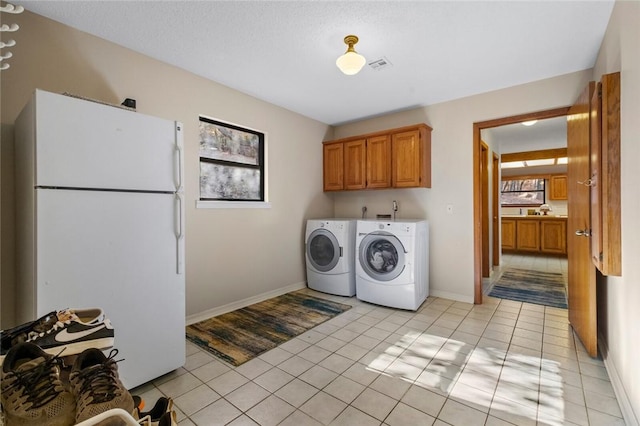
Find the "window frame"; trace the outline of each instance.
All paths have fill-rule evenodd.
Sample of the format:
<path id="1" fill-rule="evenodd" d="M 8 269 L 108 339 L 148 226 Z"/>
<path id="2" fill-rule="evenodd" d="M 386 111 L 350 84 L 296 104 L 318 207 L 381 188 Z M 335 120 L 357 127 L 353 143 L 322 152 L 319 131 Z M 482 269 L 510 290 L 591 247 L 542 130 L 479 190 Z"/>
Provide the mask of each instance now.
<path id="1" fill-rule="evenodd" d="M 196 204 L 198 208 L 268 208 L 270 205 L 267 200 L 267 189 L 266 144 L 267 138 L 265 132 L 228 122 L 215 118 L 199 115 L 198 123 L 199 127 L 199 134 L 203 123 L 239 132 L 247 133 L 254 135 L 258 138 L 258 154 L 256 160 L 258 164 L 253 164 L 246 162 L 228 160 L 203 156 L 201 150 L 203 138 L 200 138 L 198 157 L 199 161 L 199 190 L 198 199 Z M 214 164 L 226 167 L 230 167 L 248 170 L 257 170 L 259 174 L 259 198 L 236 198 L 224 197 L 219 198 L 209 197 L 203 197 L 202 188 L 202 178 L 203 180 L 202 167 L 202 163 L 209 164 Z"/>

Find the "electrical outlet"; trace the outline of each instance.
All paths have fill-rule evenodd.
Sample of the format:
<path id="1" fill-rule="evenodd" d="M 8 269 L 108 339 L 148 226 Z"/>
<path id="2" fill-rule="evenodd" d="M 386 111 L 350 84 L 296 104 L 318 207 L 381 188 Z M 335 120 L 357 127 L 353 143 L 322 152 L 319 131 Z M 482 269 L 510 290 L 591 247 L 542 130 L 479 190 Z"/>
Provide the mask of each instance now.
<path id="1" fill-rule="evenodd" d="M 446 206 L 446 210 L 447 214 L 453 214 L 453 204 L 447 204 Z"/>

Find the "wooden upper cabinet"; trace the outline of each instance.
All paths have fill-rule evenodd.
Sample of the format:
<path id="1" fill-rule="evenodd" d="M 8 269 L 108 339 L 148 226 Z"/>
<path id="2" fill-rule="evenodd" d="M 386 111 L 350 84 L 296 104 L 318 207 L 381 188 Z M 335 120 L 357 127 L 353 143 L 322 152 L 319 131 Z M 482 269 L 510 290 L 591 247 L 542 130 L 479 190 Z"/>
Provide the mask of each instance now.
<path id="1" fill-rule="evenodd" d="M 344 145 L 341 143 L 323 144 L 323 187 L 324 191 L 330 191 L 343 190 L 344 188 L 343 176 L 344 168 Z"/>
<path id="2" fill-rule="evenodd" d="M 367 188 L 389 188 L 391 185 L 391 144 L 389 135 L 381 135 L 367 139 L 367 159 L 366 163 L 367 183 Z"/>
<path id="3" fill-rule="evenodd" d="M 591 238 L 592 258 L 593 262 L 603 275 L 621 276 L 621 217 L 620 213 L 621 203 L 620 170 L 620 72 L 616 73 L 603 75 L 594 93 L 591 105 L 590 121 L 591 125 L 591 155 L 590 162 L 591 184 Z"/>
<path id="4" fill-rule="evenodd" d="M 431 128 L 425 124 L 411 126 L 347 138 L 334 141 L 324 142 L 324 191 L 364 189 L 431 187 Z M 326 151 L 335 145 L 341 145 L 343 149 L 343 181 L 341 186 L 336 181 L 338 177 L 337 168 L 337 157 L 333 157 Z"/>
<path id="5" fill-rule="evenodd" d="M 420 168 L 422 163 L 420 153 L 420 135 L 418 130 L 414 130 L 395 134 L 392 135 L 392 162 L 394 167 L 393 176 L 393 187 L 416 187 L 420 186 L 421 172 Z"/>
<path id="6" fill-rule="evenodd" d="M 364 189 L 366 186 L 366 164 L 367 160 L 366 141 L 365 139 L 344 142 L 344 189 L 350 190 L 355 189 Z"/>
<path id="7" fill-rule="evenodd" d="M 562 175 L 551 175 L 549 179 L 550 186 L 549 191 L 549 200 L 568 200 L 567 181 L 567 175 Z"/>

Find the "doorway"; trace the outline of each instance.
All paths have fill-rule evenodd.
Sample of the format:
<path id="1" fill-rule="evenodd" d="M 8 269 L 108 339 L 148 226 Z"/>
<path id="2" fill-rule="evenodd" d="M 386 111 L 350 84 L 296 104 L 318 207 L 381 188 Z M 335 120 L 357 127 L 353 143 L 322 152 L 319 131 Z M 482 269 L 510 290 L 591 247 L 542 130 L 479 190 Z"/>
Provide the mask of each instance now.
<path id="1" fill-rule="evenodd" d="M 548 110 L 523 114 L 486 121 L 474 123 L 473 128 L 473 188 L 474 198 L 473 202 L 474 220 L 474 304 L 481 304 L 483 296 L 483 276 L 490 259 L 486 258 L 489 252 L 495 252 L 495 245 L 499 244 L 500 239 L 493 240 L 494 250 L 487 250 L 485 239 L 486 231 L 489 221 L 485 208 L 488 204 L 489 192 L 484 185 L 486 177 L 486 166 L 488 157 L 483 151 L 483 143 L 480 136 L 482 130 L 521 122 L 566 116 L 570 108 L 565 107 Z M 499 222 L 497 218 L 494 222 Z"/>

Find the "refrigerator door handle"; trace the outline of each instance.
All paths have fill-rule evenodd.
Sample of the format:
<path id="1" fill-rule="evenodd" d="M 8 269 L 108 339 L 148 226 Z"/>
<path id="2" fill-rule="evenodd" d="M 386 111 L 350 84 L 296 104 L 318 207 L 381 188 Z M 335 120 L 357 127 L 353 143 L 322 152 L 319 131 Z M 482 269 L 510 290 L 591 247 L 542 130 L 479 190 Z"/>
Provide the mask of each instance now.
<path id="1" fill-rule="evenodd" d="M 182 179 L 183 175 L 182 165 L 183 165 L 182 153 L 182 149 L 180 146 L 176 145 L 177 163 L 177 185 L 176 190 L 180 192 L 183 188 L 183 183 Z"/>
<path id="2" fill-rule="evenodd" d="M 177 191 L 179 192 L 183 190 L 183 151 L 183 144 L 182 127 L 181 123 L 176 122 L 175 146 L 177 154 L 177 174 L 178 172 L 177 181 Z"/>
<path id="3" fill-rule="evenodd" d="M 180 275 L 183 273 L 183 257 L 182 248 L 183 246 L 182 241 L 184 237 L 183 222 L 183 203 L 182 194 L 176 192 L 175 196 L 176 204 L 175 202 L 176 210 L 175 214 L 176 222 L 175 226 L 176 236 L 176 273 Z"/>

